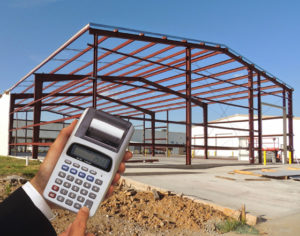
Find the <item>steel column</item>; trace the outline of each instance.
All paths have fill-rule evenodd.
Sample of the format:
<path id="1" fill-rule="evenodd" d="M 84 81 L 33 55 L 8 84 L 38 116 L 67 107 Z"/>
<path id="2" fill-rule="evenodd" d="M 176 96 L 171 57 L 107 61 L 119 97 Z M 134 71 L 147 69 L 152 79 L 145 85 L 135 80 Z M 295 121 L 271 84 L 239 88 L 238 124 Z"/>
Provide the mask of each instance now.
<path id="1" fill-rule="evenodd" d="M 145 142 L 146 136 L 145 138 L 146 133 L 144 132 L 146 132 L 145 125 L 145 113 L 143 116 L 143 143 L 145 143 Z M 144 145 L 143 150 L 145 156 L 146 154 L 146 149 Z"/>
<path id="2" fill-rule="evenodd" d="M 94 43 L 93 62 L 93 101 L 93 108 L 97 108 L 97 79 L 98 61 L 98 35 L 96 34 L 94 34 Z"/>
<path id="3" fill-rule="evenodd" d="M 155 154 L 155 113 L 151 114 L 151 131 L 152 147 L 152 155 L 154 158 Z"/>
<path id="4" fill-rule="evenodd" d="M 28 123 L 28 111 L 26 111 L 25 116 L 25 124 L 27 127 Z M 28 129 L 26 127 L 25 132 L 25 140 L 24 140 L 26 144 L 27 142 L 27 133 Z M 27 145 L 25 145 L 25 154 L 27 151 Z"/>
<path id="5" fill-rule="evenodd" d="M 258 118 L 258 157 L 259 163 L 262 163 L 262 118 L 261 95 L 261 78 L 259 73 L 257 76 L 257 100 Z"/>
<path id="6" fill-rule="evenodd" d="M 191 112 L 192 114 L 191 103 L 191 50 L 188 46 L 186 49 L 186 165 L 191 165 L 191 158 L 192 154 L 191 145 L 192 145 L 191 138 L 191 127 L 192 117 Z"/>
<path id="7" fill-rule="evenodd" d="M 291 157 L 293 163 L 294 160 L 294 141 L 293 124 L 293 90 L 288 90 L 288 120 L 289 138 L 289 150 L 291 153 Z"/>
<path id="8" fill-rule="evenodd" d="M 284 88 L 282 92 L 283 100 L 283 105 L 282 109 L 283 117 L 283 151 L 282 160 L 282 164 L 286 164 L 288 159 L 287 150 L 287 134 L 286 136 L 287 131 L 286 114 L 286 91 Z"/>
<path id="9" fill-rule="evenodd" d="M 170 143 L 169 142 L 169 122 L 168 124 L 169 120 L 169 112 L 167 109 L 166 114 L 166 122 L 167 120 L 166 127 L 166 144 Z M 168 157 L 168 153 L 169 149 L 167 145 L 166 150 L 166 157 Z"/>
<path id="10" fill-rule="evenodd" d="M 253 104 L 253 74 L 252 70 L 248 69 L 248 97 L 249 115 L 249 162 L 250 164 L 254 164 L 254 129 Z"/>
<path id="11" fill-rule="evenodd" d="M 10 101 L 10 105 L 9 122 L 9 144 L 11 144 L 13 141 L 13 132 L 12 130 L 13 128 L 14 115 L 13 111 L 14 113 L 15 103 L 16 99 L 15 94 L 11 94 Z M 11 146 L 12 145 L 9 145 L 9 150 L 8 150 L 9 155 L 12 155 Z"/>
<path id="12" fill-rule="evenodd" d="M 204 137 L 204 158 L 207 159 L 208 159 L 208 109 L 206 104 L 204 107 L 203 105 L 203 121 Z"/>
<path id="13" fill-rule="evenodd" d="M 34 103 L 33 123 L 36 124 L 40 123 L 41 115 L 41 109 L 42 101 L 38 99 L 42 99 L 43 84 L 42 80 L 40 80 L 35 77 L 34 97 L 34 101 L 38 101 Z M 33 138 L 32 142 L 35 143 L 39 143 L 39 140 L 40 126 L 33 126 Z M 32 157 L 33 159 L 37 159 L 38 157 L 38 145 L 33 145 L 32 150 Z"/>

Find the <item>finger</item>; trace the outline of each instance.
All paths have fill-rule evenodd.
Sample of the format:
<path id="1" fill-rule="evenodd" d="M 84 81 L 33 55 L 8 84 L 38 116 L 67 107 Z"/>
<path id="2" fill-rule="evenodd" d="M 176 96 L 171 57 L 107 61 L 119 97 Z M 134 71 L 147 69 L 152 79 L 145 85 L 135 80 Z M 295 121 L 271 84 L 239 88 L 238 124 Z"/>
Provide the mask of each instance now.
<path id="1" fill-rule="evenodd" d="M 125 162 L 129 160 L 132 156 L 132 153 L 130 151 L 126 151 L 123 158 L 123 162 Z"/>
<path id="2" fill-rule="evenodd" d="M 92 233 L 88 233 L 84 236 L 96 236 Z"/>
<path id="3" fill-rule="evenodd" d="M 112 182 L 112 185 L 116 184 L 120 179 L 120 177 L 121 177 L 119 173 L 116 173 L 116 174 Z"/>
<path id="4" fill-rule="evenodd" d="M 121 174 L 125 172 L 125 163 L 123 162 L 121 162 L 119 167 L 118 172 L 119 173 Z"/>
<path id="5" fill-rule="evenodd" d="M 62 130 L 59 134 L 55 141 L 51 146 L 48 152 L 43 164 L 48 167 L 54 167 L 63 149 L 75 126 L 77 122 L 77 120 L 74 120 L 69 126 L 63 129 Z"/>
<path id="6" fill-rule="evenodd" d="M 55 141 L 51 146 L 51 148 L 55 148 L 56 151 L 60 150 L 62 151 L 71 134 L 75 127 L 78 121 L 76 120 L 74 120 L 70 125 L 62 129 Z"/>
<path id="7" fill-rule="evenodd" d="M 108 190 L 106 196 L 106 198 L 110 197 L 112 194 L 114 190 L 114 187 L 111 185 Z"/>
<path id="8" fill-rule="evenodd" d="M 86 207 L 82 207 L 77 214 L 77 215 L 73 223 L 72 224 L 70 232 L 70 235 L 75 236 L 80 236 L 85 235 L 87 221 L 89 216 L 89 209 Z"/>

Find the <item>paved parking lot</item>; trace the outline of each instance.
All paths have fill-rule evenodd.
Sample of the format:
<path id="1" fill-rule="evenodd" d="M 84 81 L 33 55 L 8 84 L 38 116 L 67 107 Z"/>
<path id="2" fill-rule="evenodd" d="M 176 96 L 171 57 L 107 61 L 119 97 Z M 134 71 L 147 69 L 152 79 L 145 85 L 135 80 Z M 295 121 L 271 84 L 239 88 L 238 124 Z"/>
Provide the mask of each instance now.
<path id="1" fill-rule="evenodd" d="M 278 172 L 287 170 L 287 168 L 292 167 L 296 169 L 300 168 L 300 165 L 296 164 L 291 165 L 271 164 L 266 166 L 260 165 L 249 165 L 248 163 L 229 160 L 214 160 L 192 159 L 192 166 L 186 166 L 184 157 L 158 158 L 160 162 L 148 163 L 127 163 L 127 168 L 124 176 L 133 180 L 146 184 L 178 193 L 182 193 L 186 195 L 212 203 L 237 210 L 241 208 L 242 204 L 246 204 L 246 211 L 251 214 L 260 217 L 261 221 L 268 220 L 273 220 L 297 214 L 300 214 L 300 182 L 292 180 L 272 179 L 265 180 L 264 178 L 256 176 L 232 173 L 235 170 L 257 171 L 264 168 L 270 168 Z M 134 160 L 144 158 L 142 157 L 135 157 Z"/>

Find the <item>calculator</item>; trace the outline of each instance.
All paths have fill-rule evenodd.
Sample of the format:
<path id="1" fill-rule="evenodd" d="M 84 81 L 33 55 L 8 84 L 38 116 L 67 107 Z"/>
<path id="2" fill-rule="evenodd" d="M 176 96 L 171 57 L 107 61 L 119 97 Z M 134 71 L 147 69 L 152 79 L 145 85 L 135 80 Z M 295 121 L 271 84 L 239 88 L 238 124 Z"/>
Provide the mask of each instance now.
<path id="1" fill-rule="evenodd" d="M 52 173 L 43 193 L 44 198 L 53 203 L 61 207 L 76 213 L 83 206 L 90 208 L 90 216 L 94 215 L 99 205 L 103 200 L 124 156 L 127 147 L 134 131 L 133 124 L 120 118 L 92 108 L 87 108 L 82 114 L 66 144 Z"/>

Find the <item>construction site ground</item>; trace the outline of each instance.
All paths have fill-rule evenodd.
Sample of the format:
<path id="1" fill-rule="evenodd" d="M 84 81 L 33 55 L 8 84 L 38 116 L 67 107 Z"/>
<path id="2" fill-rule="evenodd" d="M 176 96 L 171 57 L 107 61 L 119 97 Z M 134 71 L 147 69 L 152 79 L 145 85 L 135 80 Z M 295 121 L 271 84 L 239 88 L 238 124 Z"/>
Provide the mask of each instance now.
<path id="1" fill-rule="evenodd" d="M 154 159 L 151 157 L 133 156 L 132 161 L 126 164 L 126 170 L 114 195 L 103 203 L 97 212 L 96 217 L 90 218 L 88 229 L 96 235 L 182 235 L 220 235 L 216 227 L 217 223 L 226 220 L 229 214 L 234 218 L 239 217 L 241 206 L 245 205 L 248 223 L 252 225 L 256 223 L 255 228 L 259 230 L 259 235 L 282 236 L 280 235 L 290 236 L 299 235 L 300 229 L 300 181 L 294 180 L 288 177 L 293 176 L 297 178 L 300 173 L 300 164 L 284 165 L 280 164 L 254 165 L 234 160 L 211 159 L 207 160 L 194 158 L 191 166 L 185 166 L 185 157 L 155 157 L 158 161 L 152 163 L 143 161 Z M 1 176 L 0 181 L 0 202 L 7 197 L 10 193 L 24 182 L 14 180 L 18 177 L 9 177 Z M 51 222 L 58 233 L 63 231 L 74 218 L 74 214 L 64 210 L 56 210 L 57 217 Z M 230 231 L 226 236 L 241 235 Z"/>
<path id="2" fill-rule="evenodd" d="M 187 196 L 193 199 L 198 199 L 202 202 L 236 210 L 239 210 L 244 203 L 247 211 L 246 212 L 253 216 L 257 216 L 258 222 L 257 228 L 269 235 L 297 235 L 300 231 L 300 225 L 297 223 L 300 219 L 300 182 L 289 178 L 286 174 L 300 175 L 300 164 L 284 164 L 279 163 L 275 164 L 267 163 L 267 165 L 251 165 L 247 162 L 243 162 L 234 160 L 221 160 L 211 159 L 207 160 L 194 158 L 191 166 L 185 166 L 185 157 L 154 157 L 160 161 L 151 163 L 127 163 L 126 173 L 124 175 L 125 179 L 136 181 L 146 188 L 148 185 Z M 278 174 L 279 177 L 264 177 L 264 172 L 267 176 L 270 173 L 283 173 L 282 175 Z M 149 156 L 147 157 L 134 157 L 133 160 L 150 159 L 154 158 Z"/>

